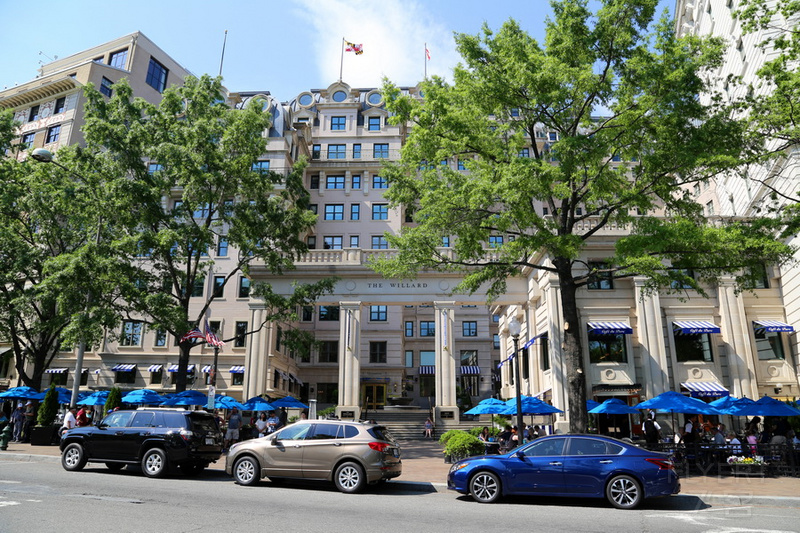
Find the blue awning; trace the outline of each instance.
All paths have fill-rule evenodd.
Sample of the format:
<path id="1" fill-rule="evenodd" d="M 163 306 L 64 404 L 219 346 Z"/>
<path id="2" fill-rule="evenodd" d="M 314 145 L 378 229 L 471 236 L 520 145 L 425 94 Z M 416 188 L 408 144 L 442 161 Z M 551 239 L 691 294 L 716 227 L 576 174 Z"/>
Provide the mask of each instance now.
<path id="1" fill-rule="evenodd" d="M 179 368 L 179 364 L 171 364 L 168 368 L 168 372 L 177 372 Z M 187 366 L 187 372 L 193 372 L 194 370 L 195 364 L 191 364 Z"/>
<path id="2" fill-rule="evenodd" d="M 47 374 L 57 374 L 64 373 L 69 369 L 65 368 L 49 368 L 51 369 L 46 369 L 44 373 Z"/>
<path id="3" fill-rule="evenodd" d="M 468 365 L 461 365 L 460 370 L 462 375 L 480 375 L 481 371 L 480 366 Z"/>
<path id="4" fill-rule="evenodd" d="M 419 367 L 419 375 L 435 375 L 435 365 L 423 365 Z"/>
<path id="5" fill-rule="evenodd" d="M 527 341 L 522 347 L 522 349 L 526 349 L 535 344 L 536 340 L 548 334 L 548 332 L 543 332 L 536 335 Z"/>
<path id="6" fill-rule="evenodd" d="M 137 365 L 135 364 L 117 364 L 111 368 L 112 371 L 117 372 L 127 372 L 135 370 Z"/>
<path id="7" fill-rule="evenodd" d="M 682 382 L 681 386 L 689 391 L 693 397 L 715 397 L 728 396 L 730 391 L 716 381 L 695 381 L 693 382 Z"/>
<path id="8" fill-rule="evenodd" d="M 243 365 L 234 365 L 229 369 L 229 373 L 243 374 L 245 371 L 245 366 Z"/>
<path id="9" fill-rule="evenodd" d="M 700 320 L 689 320 L 685 321 L 673 321 L 674 329 L 674 333 L 679 334 L 693 334 L 716 333 L 720 333 L 720 327 L 711 322 Z"/>
<path id="10" fill-rule="evenodd" d="M 633 332 L 632 328 L 627 324 L 623 322 L 589 322 L 588 324 L 589 332 L 602 335 L 621 334 L 632 334 Z"/>
<path id="11" fill-rule="evenodd" d="M 201 372 L 202 373 L 210 373 L 213 367 L 213 365 L 206 365 L 202 367 Z"/>
<path id="12" fill-rule="evenodd" d="M 793 332 L 794 328 L 793 326 L 777 320 L 757 320 L 753 322 L 755 331 L 760 333 L 765 331 L 768 332 Z"/>
<path id="13" fill-rule="evenodd" d="M 156 365 L 152 365 L 148 368 L 148 372 L 152 373 L 161 371 L 163 367 L 163 365 L 159 364 L 154 364 Z"/>

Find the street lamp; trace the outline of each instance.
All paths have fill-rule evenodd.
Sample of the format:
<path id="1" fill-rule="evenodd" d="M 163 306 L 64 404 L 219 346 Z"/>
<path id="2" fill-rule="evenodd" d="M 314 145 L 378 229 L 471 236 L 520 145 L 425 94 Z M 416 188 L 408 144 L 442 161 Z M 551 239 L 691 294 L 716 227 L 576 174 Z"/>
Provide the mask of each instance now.
<path id="1" fill-rule="evenodd" d="M 81 336 L 76 356 L 76 362 L 74 380 L 70 401 L 70 408 L 77 407 L 77 403 L 83 371 L 82 367 L 85 350 L 85 341 L 83 335 Z M 68 172 L 73 175 L 74 172 L 54 160 L 52 152 L 43 148 L 37 148 L 32 151 L 31 158 L 38 162 L 45 163 L 51 163 Z M 100 232 L 100 225 L 98 222 L 98 227 L 96 240 L 99 244 Z M 87 307 L 91 299 L 91 292 L 87 292 Z"/>
<path id="2" fill-rule="evenodd" d="M 524 443 L 524 431 L 521 394 L 521 367 L 519 353 L 519 338 L 521 331 L 521 324 L 515 315 L 510 321 L 508 325 L 508 331 L 513 340 L 514 346 L 515 372 L 516 407 L 517 411 L 517 432 L 519 446 Z"/>

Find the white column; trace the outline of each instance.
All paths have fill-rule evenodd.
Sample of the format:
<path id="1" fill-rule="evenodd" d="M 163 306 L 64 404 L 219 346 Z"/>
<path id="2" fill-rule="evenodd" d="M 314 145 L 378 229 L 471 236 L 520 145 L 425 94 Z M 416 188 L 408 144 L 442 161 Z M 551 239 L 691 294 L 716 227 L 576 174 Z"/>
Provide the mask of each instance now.
<path id="1" fill-rule="evenodd" d="M 340 418 L 351 419 L 360 419 L 361 408 L 359 404 L 360 390 L 360 332 L 361 302 L 340 302 L 340 329 L 339 352 L 339 395 L 336 413 Z"/>
<path id="2" fill-rule="evenodd" d="M 456 384 L 456 361 L 458 357 L 454 349 L 454 338 L 453 334 L 455 301 L 434 302 L 435 326 L 435 357 L 436 369 L 435 380 L 436 406 L 435 411 L 436 423 L 447 424 L 459 423 L 459 410 L 457 405 Z"/>
<path id="3" fill-rule="evenodd" d="M 643 364 L 643 392 L 648 400 L 670 389 L 668 370 L 669 366 L 664 338 L 664 328 L 661 311 L 660 297 L 657 292 L 643 296 L 643 292 L 646 280 L 644 277 L 634 277 L 636 303 L 637 325 L 637 331 L 640 344 L 641 356 Z"/>
<path id="4" fill-rule="evenodd" d="M 561 308 L 560 285 L 555 276 L 551 276 L 548 285 L 542 290 L 545 294 L 545 304 L 547 308 L 549 347 L 551 375 L 552 401 L 553 406 L 565 412 L 554 415 L 556 419 L 554 428 L 565 434 L 569 431 L 568 410 L 568 394 L 566 378 L 566 364 L 563 354 L 563 325 Z M 570 324 L 569 328 L 577 328 L 579 324 Z"/>
<path id="5" fill-rule="evenodd" d="M 749 327 L 745 311 L 743 298 L 737 296 L 735 292 L 735 281 L 730 278 L 722 278 L 718 286 L 719 308 L 721 320 L 720 326 L 723 339 L 726 341 L 728 349 L 726 354 L 731 382 L 731 394 L 736 397 L 746 396 L 752 399 L 759 399 L 756 376 L 757 370 L 749 339 Z"/>
<path id="6" fill-rule="evenodd" d="M 263 307 L 255 307 L 251 306 L 251 313 L 250 328 L 258 331 L 249 336 L 247 340 L 247 354 L 245 360 L 245 366 L 246 378 L 243 389 L 243 402 L 260 393 L 260 387 L 259 383 L 263 380 L 262 374 L 264 364 L 268 356 L 268 350 L 264 351 L 264 344 L 262 340 L 264 336 L 265 329 L 257 330 L 263 319 L 264 310 Z"/>

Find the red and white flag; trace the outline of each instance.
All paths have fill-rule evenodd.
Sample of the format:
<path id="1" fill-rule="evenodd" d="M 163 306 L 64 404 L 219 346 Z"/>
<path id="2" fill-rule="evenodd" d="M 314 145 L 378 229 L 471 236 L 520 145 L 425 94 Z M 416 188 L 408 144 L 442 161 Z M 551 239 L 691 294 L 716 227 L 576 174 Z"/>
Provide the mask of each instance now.
<path id="1" fill-rule="evenodd" d="M 431 56 L 428 48 L 426 46 L 425 51 L 425 52 L 427 60 L 430 60 L 431 58 Z"/>
<path id="2" fill-rule="evenodd" d="M 357 55 L 361 55 L 363 52 L 363 44 L 357 44 L 347 41 L 345 41 L 345 51 L 348 52 L 353 52 Z"/>

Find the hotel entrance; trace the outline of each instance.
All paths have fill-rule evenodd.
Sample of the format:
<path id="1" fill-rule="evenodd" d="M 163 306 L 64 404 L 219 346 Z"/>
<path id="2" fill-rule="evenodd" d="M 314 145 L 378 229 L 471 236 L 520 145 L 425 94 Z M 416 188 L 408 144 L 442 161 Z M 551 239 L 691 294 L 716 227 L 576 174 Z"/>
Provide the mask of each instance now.
<path id="1" fill-rule="evenodd" d="M 361 405 L 365 407 L 368 410 L 375 410 L 383 407 L 386 403 L 386 383 L 367 383 L 361 385 Z"/>

